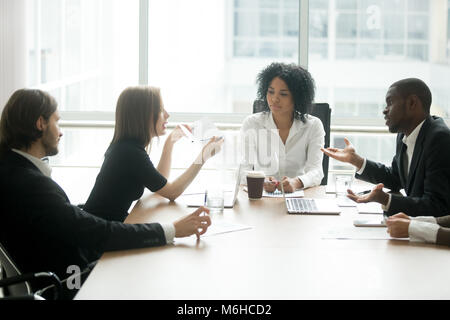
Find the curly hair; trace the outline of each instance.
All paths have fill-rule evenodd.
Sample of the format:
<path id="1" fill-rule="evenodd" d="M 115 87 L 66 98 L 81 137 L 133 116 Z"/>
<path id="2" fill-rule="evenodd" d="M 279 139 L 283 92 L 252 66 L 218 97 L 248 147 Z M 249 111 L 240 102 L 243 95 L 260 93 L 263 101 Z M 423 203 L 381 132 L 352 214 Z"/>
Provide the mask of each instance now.
<path id="1" fill-rule="evenodd" d="M 315 95 L 315 83 L 310 73 L 305 69 L 295 64 L 289 64 L 274 62 L 265 68 L 258 74 L 256 82 L 258 86 L 257 97 L 263 104 L 260 111 L 268 112 L 270 109 L 266 97 L 269 86 L 274 78 L 278 77 L 286 83 L 293 97 L 294 103 L 294 118 L 306 123 L 306 115 L 310 113 Z"/>

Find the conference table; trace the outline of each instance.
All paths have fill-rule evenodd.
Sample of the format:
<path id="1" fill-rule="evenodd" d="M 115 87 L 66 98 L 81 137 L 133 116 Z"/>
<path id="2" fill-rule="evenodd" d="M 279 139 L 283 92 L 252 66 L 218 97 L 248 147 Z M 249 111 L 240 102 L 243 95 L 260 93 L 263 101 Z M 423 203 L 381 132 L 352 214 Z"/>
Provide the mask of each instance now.
<path id="1" fill-rule="evenodd" d="M 255 201 L 250 201 L 246 192 L 240 189 L 235 207 L 211 216 L 212 224 L 250 227 L 248 229 L 206 236 L 197 241 L 195 236 L 175 240 L 174 244 L 160 247 L 104 253 L 101 258 L 76 296 L 77 300 L 98 299 L 214 300 L 279 300 L 316 299 L 450 299 L 450 275 L 447 270 L 450 265 L 450 252 L 448 247 L 390 239 L 386 232 L 386 239 L 333 237 L 328 235 L 354 232 L 353 219 L 381 216 L 358 214 L 355 207 L 343 207 L 342 213 L 336 216 L 302 215 L 288 215 L 283 198 L 265 198 Z M 155 195 L 146 195 L 135 205 L 125 223 L 171 222 L 195 210 L 186 207 L 182 196 L 174 203 Z M 305 190 L 305 197 L 318 198 L 336 197 L 331 194 L 326 194 L 324 185 Z M 370 228 L 359 228 L 357 232 L 371 232 Z"/>

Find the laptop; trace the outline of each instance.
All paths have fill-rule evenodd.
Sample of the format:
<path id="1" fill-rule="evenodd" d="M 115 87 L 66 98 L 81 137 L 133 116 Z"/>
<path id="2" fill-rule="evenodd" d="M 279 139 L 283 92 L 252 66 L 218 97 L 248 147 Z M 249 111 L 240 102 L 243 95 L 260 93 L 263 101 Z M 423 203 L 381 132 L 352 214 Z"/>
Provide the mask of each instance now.
<path id="1" fill-rule="evenodd" d="M 283 185 L 281 184 L 282 193 L 286 204 L 288 214 L 300 214 L 323 215 L 339 215 L 341 212 L 341 210 L 336 203 L 336 199 L 321 199 L 299 198 L 288 198 L 285 194 Z"/>
<path id="2" fill-rule="evenodd" d="M 235 189 L 232 191 L 224 191 L 224 208 L 233 208 L 236 201 L 239 190 L 240 184 L 240 180 L 242 168 L 242 163 L 238 169 L 236 173 Z M 188 207 L 199 207 L 205 205 L 205 193 L 182 196 L 185 200 Z"/>

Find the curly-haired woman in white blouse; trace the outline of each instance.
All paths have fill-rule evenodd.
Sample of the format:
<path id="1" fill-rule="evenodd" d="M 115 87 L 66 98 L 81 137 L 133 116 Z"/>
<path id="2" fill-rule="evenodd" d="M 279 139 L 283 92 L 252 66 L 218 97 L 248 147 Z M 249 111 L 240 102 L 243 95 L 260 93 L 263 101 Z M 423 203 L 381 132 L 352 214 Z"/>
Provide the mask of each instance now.
<path id="1" fill-rule="evenodd" d="M 295 64 L 272 63 L 260 72 L 257 78 L 258 88 L 257 96 L 262 103 L 262 112 L 251 115 L 245 119 L 241 131 L 243 142 L 244 162 L 252 164 L 256 170 L 261 170 L 265 172 L 267 177 L 264 187 L 267 192 L 273 192 L 277 189 L 281 190 L 282 183 L 285 192 L 292 192 L 296 190 L 319 185 L 323 177 L 322 161 L 323 157 L 320 149 L 324 146 L 325 132 L 321 120 L 308 114 L 312 108 L 315 92 L 314 81 L 308 71 Z"/>

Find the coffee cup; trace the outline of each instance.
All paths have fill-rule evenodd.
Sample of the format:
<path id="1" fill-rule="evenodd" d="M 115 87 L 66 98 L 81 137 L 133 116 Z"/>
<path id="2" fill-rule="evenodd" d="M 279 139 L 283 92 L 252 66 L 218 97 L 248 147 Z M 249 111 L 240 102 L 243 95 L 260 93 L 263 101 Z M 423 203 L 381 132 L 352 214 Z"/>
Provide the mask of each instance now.
<path id="1" fill-rule="evenodd" d="M 250 200 L 258 200 L 262 198 L 263 188 L 265 177 L 265 176 L 264 172 L 258 171 L 248 171 L 246 175 L 247 179 L 248 196 Z"/>

